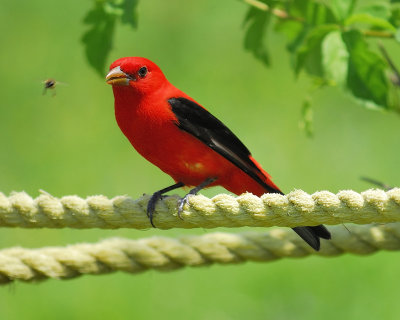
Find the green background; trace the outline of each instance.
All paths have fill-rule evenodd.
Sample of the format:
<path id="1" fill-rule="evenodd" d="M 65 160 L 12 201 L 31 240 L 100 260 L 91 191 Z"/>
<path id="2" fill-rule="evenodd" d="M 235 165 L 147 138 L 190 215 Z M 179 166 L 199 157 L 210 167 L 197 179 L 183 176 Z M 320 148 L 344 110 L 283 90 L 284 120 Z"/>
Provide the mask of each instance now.
<path id="1" fill-rule="evenodd" d="M 311 84 L 306 78 L 295 79 L 289 67 L 289 58 L 284 49 L 284 38 L 271 36 L 272 68 L 268 69 L 243 50 L 243 17 L 248 7 L 239 1 L 153 1 L 139 2 L 139 28 L 135 31 L 126 26 L 118 27 L 109 63 L 122 56 L 144 56 L 156 62 L 164 71 L 170 81 L 201 103 L 235 132 L 284 191 L 288 192 L 296 188 L 308 191 L 353 189 L 360 192 L 371 186 L 359 180 L 362 175 L 373 177 L 392 185 L 399 185 L 399 116 L 366 110 L 334 87 L 314 94 L 316 138 L 308 139 L 298 127 L 301 103 Z M 95 194 L 115 195 L 127 194 L 135 198 L 171 184 L 172 180 L 137 154 L 119 130 L 114 119 L 112 89 L 87 64 L 80 39 L 86 27 L 81 23 L 92 2 L 70 1 L 2 1 L 0 5 L 0 23 L 2 43 L 0 53 L 1 86 L 0 123 L 0 191 L 6 194 L 23 190 L 36 197 L 40 188 L 56 196 L 75 194 L 84 197 Z M 169 273 L 150 272 L 134 275 L 119 273 L 101 276 L 86 276 L 70 281 L 49 280 L 38 284 L 17 283 L 0 288 L 0 319 L 126 319 L 130 318 L 187 319 L 341 319 L 396 319 L 400 318 L 398 271 L 400 264 L 400 254 L 382 252 L 368 257 L 346 256 L 335 258 L 315 257 L 297 260 L 286 260 L 265 264 L 259 263 L 186 269 Z M 75 230 L 49 230 L 1 229 L 0 246 L 4 248 L 12 246 L 35 247 L 59 245 L 88 241 L 93 242 L 112 236 L 121 236 L 135 239 L 155 235 L 205 234 L 207 230 Z M 50 76 L 66 84 L 57 86 L 55 96 L 50 92 L 42 96 L 42 81 Z M 400 56 L 399 47 L 387 45 L 394 58 Z M 224 191 L 215 187 L 204 192 L 208 197 Z"/>

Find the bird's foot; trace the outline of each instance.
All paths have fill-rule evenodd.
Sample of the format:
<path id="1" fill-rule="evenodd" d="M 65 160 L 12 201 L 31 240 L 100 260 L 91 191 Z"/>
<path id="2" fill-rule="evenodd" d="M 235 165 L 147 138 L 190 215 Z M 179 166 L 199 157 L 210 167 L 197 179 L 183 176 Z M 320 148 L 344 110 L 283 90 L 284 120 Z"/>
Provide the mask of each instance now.
<path id="1" fill-rule="evenodd" d="M 163 195 L 160 191 L 154 192 L 150 199 L 147 206 L 147 216 L 149 219 L 150 223 L 154 229 L 156 227 L 153 222 L 153 220 L 155 209 L 156 204 L 158 200 L 161 200 L 165 198 L 167 196 Z"/>
<path id="2" fill-rule="evenodd" d="M 183 220 L 181 213 L 183 212 L 183 207 L 184 209 L 185 204 L 188 204 L 189 197 L 193 195 L 195 195 L 201 190 L 208 186 L 212 183 L 217 180 L 217 178 L 211 177 L 202 182 L 202 183 L 189 191 L 183 198 L 179 200 L 178 205 L 178 217 Z"/>
<path id="3" fill-rule="evenodd" d="M 147 206 L 147 215 L 149 219 L 151 224 L 154 228 L 156 227 L 153 222 L 155 207 L 158 200 L 161 200 L 167 196 L 162 195 L 167 192 L 184 186 L 185 185 L 181 182 L 177 182 L 177 183 L 173 185 L 160 190 L 154 193 L 153 194 L 150 199 Z"/>
<path id="4" fill-rule="evenodd" d="M 184 196 L 184 197 L 179 200 L 178 205 L 178 212 L 177 214 L 180 219 L 183 220 L 182 215 L 181 215 L 183 211 L 184 206 L 189 203 L 188 201 L 189 197 L 193 195 L 193 194 L 189 192 L 189 193 Z"/>

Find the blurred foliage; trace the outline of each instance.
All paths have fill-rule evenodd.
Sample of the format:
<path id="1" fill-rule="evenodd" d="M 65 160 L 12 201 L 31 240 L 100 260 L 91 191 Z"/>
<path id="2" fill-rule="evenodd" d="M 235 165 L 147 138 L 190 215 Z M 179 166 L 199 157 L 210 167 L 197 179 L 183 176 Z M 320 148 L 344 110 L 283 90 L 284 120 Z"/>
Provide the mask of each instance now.
<path id="1" fill-rule="evenodd" d="M 291 56 L 293 72 L 298 76 L 301 71 L 318 83 L 322 83 L 326 86 L 339 86 L 349 93 L 365 107 L 384 110 L 392 110 L 400 113 L 399 92 L 399 83 L 393 80 L 392 74 L 398 74 L 396 67 L 388 56 L 379 55 L 371 46 L 368 39 L 373 38 L 391 39 L 393 41 L 400 41 L 400 7 L 397 1 L 382 1 L 371 4 L 356 6 L 356 0 L 334 0 L 330 1 L 308 0 L 275 1 L 271 0 L 244 0 L 252 6 L 249 10 L 245 19 L 248 25 L 245 37 L 244 46 L 266 65 L 270 65 L 268 47 L 265 41 L 268 26 L 276 32 L 285 34 L 288 40 L 287 49 Z M 303 115 L 308 117 L 311 106 L 308 98 L 303 104 Z M 309 119 L 303 118 L 303 123 L 310 123 Z M 306 132 L 310 133 L 310 126 L 306 125 Z M 266 25 L 265 21 L 271 22 Z"/>
<path id="2" fill-rule="evenodd" d="M 245 36 L 244 42 L 244 46 L 246 50 L 250 50 L 256 58 L 260 60 L 267 65 L 271 64 L 268 50 L 266 42 L 267 34 L 267 29 L 270 23 L 272 14 L 269 10 L 265 11 L 261 10 L 257 7 L 251 7 L 248 12 L 246 16 L 244 21 L 244 25 L 247 29 Z"/>
<path id="3" fill-rule="evenodd" d="M 300 128 L 304 130 L 309 137 L 312 137 L 314 133 L 313 122 L 313 110 L 311 106 L 311 99 L 312 98 L 308 97 L 303 101 L 303 104 L 301 110 L 301 119 L 299 123 Z"/>

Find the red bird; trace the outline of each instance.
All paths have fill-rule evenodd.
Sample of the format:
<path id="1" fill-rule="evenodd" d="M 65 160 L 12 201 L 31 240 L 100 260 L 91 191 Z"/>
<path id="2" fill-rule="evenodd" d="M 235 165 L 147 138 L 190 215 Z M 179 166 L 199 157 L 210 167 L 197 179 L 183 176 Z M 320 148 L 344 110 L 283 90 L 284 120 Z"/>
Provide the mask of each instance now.
<path id="1" fill-rule="evenodd" d="M 117 60 L 111 64 L 110 71 L 106 77 L 107 83 L 112 85 L 115 101 L 115 114 L 118 125 L 135 149 L 144 157 L 174 179 L 176 183 L 153 194 L 148 204 L 147 213 L 153 226 L 153 215 L 156 202 L 167 192 L 185 186 L 195 187 L 180 201 L 178 213 L 180 213 L 189 196 L 195 194 L 204 188 L 219 185 L 238 195 L 248 191 L 258 196 L 267 192 L 283 194 L 272 181 L 269 175 L 251 155 L 248 149 L 225 125 L 189 96 L 175 87 L 168 81 L 159 67 L 148 59 L 137 57 L 126 57 Z M 313 248 L 318 251 L 320 247 L 320 238 L 330 239 L 330 233 L 323 225 L 306 227 L 296 227 L 292 229 Z"/>

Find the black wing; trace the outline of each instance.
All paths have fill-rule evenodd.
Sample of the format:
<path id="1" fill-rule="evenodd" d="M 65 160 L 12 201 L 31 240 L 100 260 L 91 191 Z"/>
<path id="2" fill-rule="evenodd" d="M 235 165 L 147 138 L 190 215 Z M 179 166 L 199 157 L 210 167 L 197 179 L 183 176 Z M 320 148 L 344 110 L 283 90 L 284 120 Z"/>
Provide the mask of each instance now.
<path id="1" fill-rule="evenodd" d="M 264 182 L 264 175 L 257 166 L 253 163 L 249 157 L 251 154 L 244 144 L 219 120 L 206 110 L 193 101 L 181 97 L 179 98 L 172 98 L 168 100 L 173 112 L 179 121 L 176 124 L 179 128 L 191 134 L 231 162 L 251 177 L 270 192 L 283 194 L 280 190 L 273 188 Z"/>

